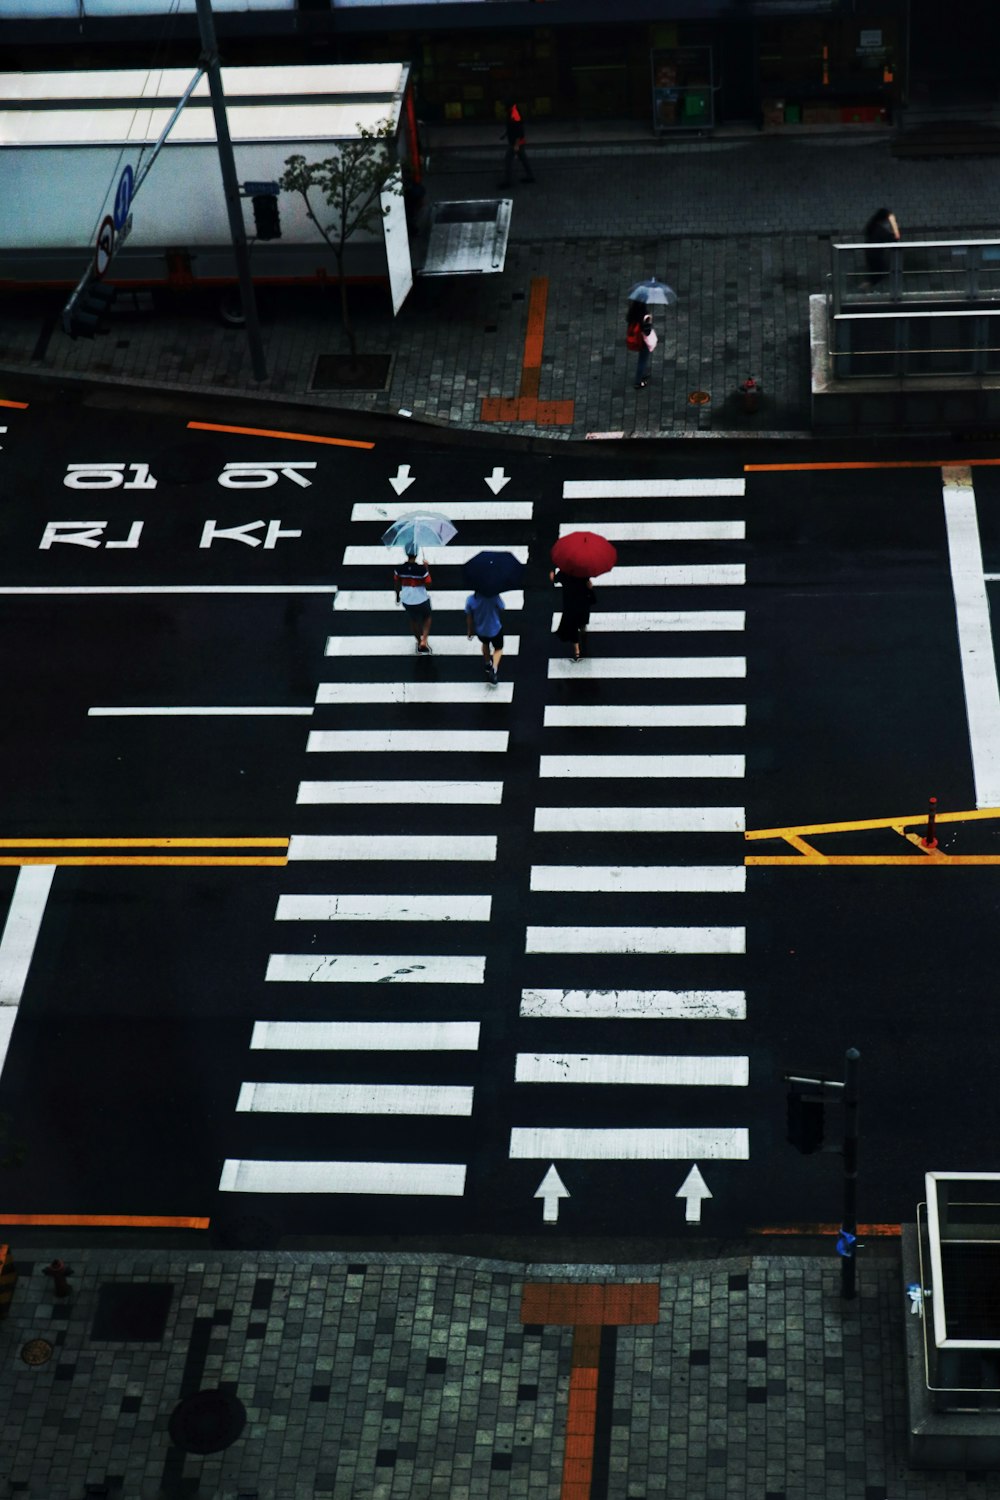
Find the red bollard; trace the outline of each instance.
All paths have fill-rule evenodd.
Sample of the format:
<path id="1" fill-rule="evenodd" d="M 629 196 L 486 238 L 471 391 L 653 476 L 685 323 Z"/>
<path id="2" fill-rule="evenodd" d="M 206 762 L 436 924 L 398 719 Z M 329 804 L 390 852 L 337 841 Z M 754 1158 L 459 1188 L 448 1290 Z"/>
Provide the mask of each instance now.
<path id="1" fill-rule="evenodd" d="M 935 828 L 937 809 L 937 798 L 932 796 L 929 800 L 929 808 L 927 824 L 925 833 L 921 840 L 922 846 L 928 849 L 934 849 L 938 847 L 938 843 L 935 833 Z"/>
<path id="2" fill-rule="evenodd" d="M 743 399 L 743 409 L 748 414 L 754 414 L 758 411 L 760 389 L 753 377 L 749 377 L 738 387 Z"/>
<path id="3" fill-rule="evenodd" d="M 52 1277 L 53 1281 L 53 1292 L 55 1297 L 60 1298 L 68 1296 L 71 1290 L 67 1279 L 72 1273 L 72 1269 L 65 1264 L 62 1260 L 56 1259 L 49 1266 L 45 1267 L 43 1273 Z"/>

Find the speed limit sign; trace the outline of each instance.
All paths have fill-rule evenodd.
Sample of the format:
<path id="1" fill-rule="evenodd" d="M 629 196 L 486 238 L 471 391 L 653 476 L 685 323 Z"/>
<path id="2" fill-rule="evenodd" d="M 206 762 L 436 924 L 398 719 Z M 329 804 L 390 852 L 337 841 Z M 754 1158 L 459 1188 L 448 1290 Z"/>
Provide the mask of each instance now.
<path id="1" fill-rule="evenodd" d="M 97 236 L 95 252 L 95 273 L 98 278 L 103 277 L 109 266 L 113 255 L 115 235 L 115 225 L 112 217 L 107 215 L 102 222 Z"/>

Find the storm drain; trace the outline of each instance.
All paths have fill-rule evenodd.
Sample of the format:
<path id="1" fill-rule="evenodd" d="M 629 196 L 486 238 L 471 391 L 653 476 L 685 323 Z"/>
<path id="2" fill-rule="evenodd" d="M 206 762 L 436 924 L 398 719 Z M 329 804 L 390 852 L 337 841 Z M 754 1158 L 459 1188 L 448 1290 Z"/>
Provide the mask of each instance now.
<path id="1" fill-rule="evenodd" d="M 154 1343 L 162 1341 L 174 1288 L 169 1284 L 145 1283 L 107 1283 L 99 1288 L 96 1312 L 91 1331 L 91 1339 L 101 1341 Z"/>
<path id="2" fill-rule="evenodd" d="M 342 355 L 317 355 L 310 388 L 314 391 L 337 391 L 341 390 L 384 391 L 388 385 L 392 359 L 391 355 L 361 354 L 354 361 L 348 353 Z"/>

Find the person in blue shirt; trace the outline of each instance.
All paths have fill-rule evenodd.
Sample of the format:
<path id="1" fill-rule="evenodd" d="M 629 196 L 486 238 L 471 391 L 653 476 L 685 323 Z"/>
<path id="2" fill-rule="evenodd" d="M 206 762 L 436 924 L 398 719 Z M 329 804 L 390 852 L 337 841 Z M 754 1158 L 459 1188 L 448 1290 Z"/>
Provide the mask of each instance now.
<path id="1" fill-rule="evenodd" d="M 475 633 L 481 642 L 486 674 L 492 684 L 497 684 L 497 673 L 503 653 L 504 640 L 501 615 L 505 607 L 504 599 L 498 595 L 487 596 L 476 592 L 468 596 L 465 607 L 468 639 Z"/>

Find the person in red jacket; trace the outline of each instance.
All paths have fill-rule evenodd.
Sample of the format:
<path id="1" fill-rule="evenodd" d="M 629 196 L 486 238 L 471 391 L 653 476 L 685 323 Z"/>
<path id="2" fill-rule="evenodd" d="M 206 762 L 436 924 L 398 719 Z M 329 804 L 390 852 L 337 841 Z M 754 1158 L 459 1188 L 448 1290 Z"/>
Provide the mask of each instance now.
<path id="1" fill-rule="evenodd" d="M 517 103 L 509 99 L 506 103 L 506 119 L 505 136 L 507 143 L 504 164 L 504 173 L 499 186 L 510 186 L 512 182 L 512 171 L 515 158 L 520 162 L 524 182 L 535 182 L 535 178 L 527 158 L 525 148 L 525 133 L 523 117 Z"/>

